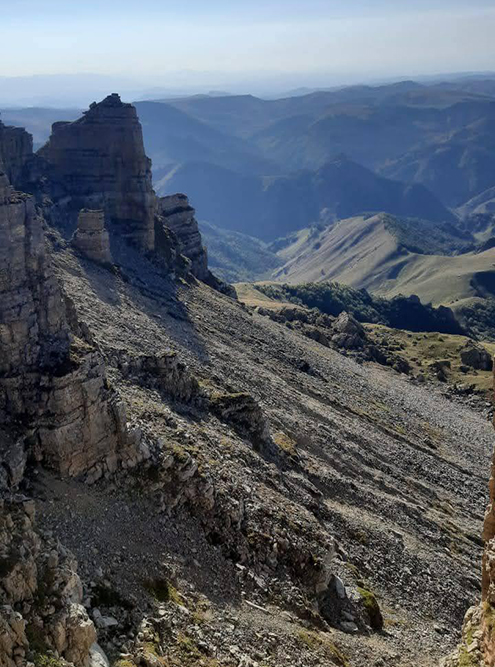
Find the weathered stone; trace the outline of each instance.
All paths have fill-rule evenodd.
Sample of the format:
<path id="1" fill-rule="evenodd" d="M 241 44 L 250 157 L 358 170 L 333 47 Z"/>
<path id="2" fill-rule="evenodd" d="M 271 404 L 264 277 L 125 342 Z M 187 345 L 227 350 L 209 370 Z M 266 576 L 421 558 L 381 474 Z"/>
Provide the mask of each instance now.
<path id="1" fill-rule="evenodd" d="M 180 361 L 177 353 L 171 350 L 166 350 L 154 355 L 140 355 L 134 356 L 122 349 L 115 349 L 107 352 L 107 358 L 110 364 L 117 367 L 125 378 L 137 380 L 141 384 L 154 388 L 174 399 L 181 400 L 187 402 L 192 400 L 199 392 L 199 383 L 184 363 Z"/>
<path id="2" fill-rule="evenodd" d="M 493 363 L 492 358 L 488 351 L 483 347 L 469 340 L 464 347 L 461 349 L 460 356 L 462 363 L 467 366 L 477 370 L 491 371 L 493 367 Z"/>
<path id="3" fill-rule="evenodd" d="M 79 667 L 88 665 L 90 649 L 96 638 L 96 631 L 84 608 L 80 604 L 82 597 L 82 586 L 76 571 L 75 558 L 54 539 L 39 536 L 34 529 L 34 512 L 30 504 L 15 502 L 3 503 L 0 508 L 0 564 L 0 622 L 0 667 L 15 667 L 17 656 L 25 654 L 28 649 L 32 652 L 40 651 L 37 644 L 30 646 L 28 638 L 42 637 L 47 651 L 56 650 L 61 657 Z M 14 604 L 22 613 L 13 611 Z"/>
<path id="4" fill-rule="evenodd" d="M 181 251 L 191 262 L 191 271 L 195 277 L 201 280 L 207 279 L 209 274 L 207 263 L 207 253 L 202 241 L 197 222 L 195 218 L 195 210 L 189 204 L 187 196 L 180 193 L 158 199 L 158 212 L 162 219 L 164 224 L 175 234 L 179 242 Z"/>
<path id="5" fill-rule="evenodd" d="M 104 264 L 112 264 L 112 259 L 110 248 L 110 239 L 109 234 L 105 227 L 105 222 L 104 211 L 100 210 L 94 210 L 82 209 L 79 214 L 78 219 L 78 227 L 72 240 L 72 245 L 90 260 Z"/>
<path id="6" fill-rule="evenodd" d="M 32 198 L 12 191 L 5 174 L 0 174 L 0 414 L 4 424 L 15 423 L 20 416 L 31 432 L 30 441 L 31 452 L 65 474 L 80 475 L 97 466 L 105 466 L 105 461 L 120 452 L 125 458 L 136 445 L 126 432 L 125 413 L 118 406 L 118 398 L 107 385 L 102 357 L 89 345 L 73 339 L 68 320 L 67 302 L 51 269 L 46 252 L 42 221 L 36 214 Z M 26 454 L 24 445 L 14 446 L 18 437 L 14 434 L 0 443 L 0 460 L 6 460 L 5 467 L 10 470 L 10 483 L 14 485 L 20 481 Z"/>
<path id="7" fill-rule="evenodd" d="M 118 94 L 112 94 L 99 103 L 93 103 L 80 119 L 73 122 L 58 122 L 53 125 L 51 138 L 37 154 L 46 161 L 52 186 L 51 196 L 61 207 L 103 209 L 109 221 L 118 226 L 119 234 L 145 250 L 154 249 L 154 224 L 156 201 L 151 179 L 151 161 L 145 155 L 141 128 L 135 108 L 130 104 L 122 103 Z"/>
<path id="8" fill-rule="evenodd" d="M 10 182 L 16 187 L 20 187 L 23 177 L 25 165 L 32 156 L 33 152 L 33 145 L 32 136 L 22 128 L 7 126 L 0 121 L 0 162 Z"/>
<path id="9" fill-rule="evenodd" d="M 333 324 L 334 335 L 332 337 L 332 341 L 339 347 L 346 349 L 357 349 L 363 347 L 365 343 L 365 331 L 361 324 L 350 314 L 344 311 L 338 316 L 338 317 Z"/>

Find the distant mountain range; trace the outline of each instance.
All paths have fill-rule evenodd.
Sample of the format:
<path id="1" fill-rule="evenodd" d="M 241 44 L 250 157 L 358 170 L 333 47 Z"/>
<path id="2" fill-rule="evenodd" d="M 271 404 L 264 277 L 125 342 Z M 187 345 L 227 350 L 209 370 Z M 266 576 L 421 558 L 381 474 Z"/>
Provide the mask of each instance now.
<path id="1" fill-rule="evenodd" d="M 417 292 L 422 298 L 450 304 L 491 295 L 495 239 L 495 77 L 472 76 L 441 82 L 405 81 L 381 86 L 357 86 L 309 92 L 301 90 L 281 99 L 263 99 L 249 95 L 201 95 L 136 102 L 143 128 L 147 154 L 152 158 L 155 189 L 163 195 L 178 191 L 186 192 L 197 212 L 209 250 L 211 263 L 229 280 L 269 277 L 290 282 L 334 278 L 386 294 Z M 38 146 L 47 139 L 52 121 L 75 119 L 80 110 L 36 108 L 4 109 L 3 122 L 27 127 Z"/>
<path id="2" fill-rule="evenodd" d="M 156 184 L 159 194 L 176 191 L 188 191 L 201 217 L 228 229 L 246 233 L 264 240 L 272 240 L 320 221 L 326 222 L 366 212 L 386 211 L 396 215 L 423 218 L 438 222 L 454 220 L 454 216 L 433 194 L 420 184 L 410 185 L 384 178 L 341 155 L 314 171 L 304 170 L 283 176 L 264 177 L 252 175 L 242 175 L 219 166 L 200 162 L 190 162 L 176 168 Z"/>

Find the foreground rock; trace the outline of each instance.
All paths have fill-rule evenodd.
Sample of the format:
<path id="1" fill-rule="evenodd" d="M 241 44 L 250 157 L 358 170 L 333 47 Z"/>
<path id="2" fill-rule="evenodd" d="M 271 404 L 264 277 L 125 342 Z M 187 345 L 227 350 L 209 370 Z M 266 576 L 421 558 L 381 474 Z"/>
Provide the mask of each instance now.
<path id="1" fill-rule="evenodd" d="M 0 177 L 0 415 L 2 423 L 15 434 L 19 432 L 17 459 L 34 456 L 68 475 L 79 475 L 91 471 L 92 475 L 113 472 L 118 465 L 120 457 L 130 455 L 137 447 L 136 434 L 128 433 L 123 405 L 106 381 L 103 360 L 89 342 L 74 336 L 69 323 L 70 312 L 47 258 L 41 218 L 37 216 L 32 198 L 13 191 L 3 173 Z M 6 470 L 10 468 L 10 453 L 4 463 Z M 0 455 L 3 459 L 6 453 L 0 450 Z"/>

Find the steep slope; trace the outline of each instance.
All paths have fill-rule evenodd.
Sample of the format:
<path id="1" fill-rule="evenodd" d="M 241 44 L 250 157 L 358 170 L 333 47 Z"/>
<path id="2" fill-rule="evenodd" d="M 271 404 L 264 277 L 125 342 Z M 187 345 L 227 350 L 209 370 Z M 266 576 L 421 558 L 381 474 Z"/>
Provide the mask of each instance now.
<path id="1" fill-rule="evenodd" d="M 342 221 L 309 235 L 303 244 L 297 243 L 292 254 L 290 245 L 283 250 L 286 264 L 274 272 L 273 279 L 292 284 L 333 280 L 357 287 L 364 287 L 372 292 L 384 296 L 417 294 L 424 303 L 451 305 L 470 298 L 487 296 L 483 292 L 481 283 L 487 283 L 485 277 L 493 274 L 495 249 L 491 248 L 479 253 L 471 252 L 452 256 L 443 254 L 424 254 L 425 250 L 419 248 L 420 252 L 414 250 L 417 240 L 412 245 L 409 239 L 401 237 L 393 218 L 383 215 L 369 217 L 360 216 Z M 418 237 L 424 234 L 431 243 L 438 230 L 418 221 Z M 430 253 L 435 253 L 435 245 Z"/>
<path id="2" fill-rule="evenodd" d="M 337 157 L 314 172 L 299 172 L 291 175 L 265 178 L 243 176 L 208 164 L 190 163 L 174 170 L 157 184 L 157 192 L 187 189 L 201 211 L 204 219 L 221 227 L 255 236 L 264 240 L 272 240 L 308 226 L 314 222 L 344 218 L 366 212 L 386 211 L 393 214 L 443 221 L 454 220 L 453 216 L 434 196 L 421 186 L 411 186 L 381 177 L 345 157 Z"/>
<path id="3" fill-rule="evenodd" d="M 202 476 L 194 472 L 185 492 L 183 514 L 192 510 L 211 534 L 212 547 L 195 543 L 195 572 L 208 571 L 210 558 L 226 558 L 218 583 L 222 598 L 213 600 L 207 583 L 195 576 L 195 588 L 210 599 L 210 614 L 205 631 L 210 643 L 212 627 L 219 631 L 222 616 L 236 617 L 237 634 L 245 652 L 267 656 L 263 631 L 259 640 L 249 637 L 247 628 L 254 622 L 248 601 L 269 610 L 262 621 L 269 624 L 279 646 L 272 658 L 274 665 L 284 660 L 297 661 L 293 640 L 303 632 L 293 611 L 282 625 L 271 625 L 284 606 L 284 574 L 275 584 L 270 557 L 258 570 L 257 558 L 239 561 L 260 578 L 260 588 L 244 588 L 243 579 L 229 591 L 223 587 L 231 584 L 229 558 L 236 560 L 246 530 L 255 549 L 258 531 L 278 535 L 288 508 L 302 538 L 311 525 L 327 540 L 329 531 L 337 538 L 339 554 L 332 561 L 337 568 L 340 558 L 351 564 L 339 574 L 350 587 L 357 566 L 360 580 L 377 595 L 389 629 L 384 636 L 317 634 L 312 648 L 298 649 L 303 663 L 312 654 L 322 665 L 327 663 L 317 647 L 331 637 L 354 665 L 367 664 L 381 655 L 398 665 L 430 665 L 445 648 L 453 617 L 458 622 L 477 590 L 476 578 L 463 574 L 474 567 L 480 551 L 473 548 L 483 503 L 483 475 L 491 439 L 490 427 L 469 411 L 387 373 L 358 366 L 330 350 L 264 318 L 246 312 L 241 307 L 203 287 L 180 287 L 177 302 L 152 275 L 153 292 L 140 288 L 136 280 L 117 281 L 93 267 L 82 267 L 67 254 L 59 254 L 56 261 L 79 311 L 107 352 L 124 344 L 131 356 L 173 345 L 203 384 L 213 382 L 218 393 L 250 392 L 262 406 L 275 440 L 287 449 L 288 461 L 253 450 L 249 442 L 213 419 L 195 413 L 178 417 L 173 403 L 162 404 L 142 385 L 122 383 L 117 368 L 114 376 L 128 402 L 128 409 L 149 429 L 193 458 L 187 469 L 198 467 L 214 487 L 215 508 L 209 513 L 200 507 L 206 493 L 197 488 Z M 86 563 L 85 551 L 66 511 L 61 507 L 49 513 L 65 532 L 70 545 Z M 221 530 L 226 493 L 244 508 L 242 522 Z M 174 562 L 177 585 L 187 599 L 194 595 L 186 582 L 191 582 L 192 571 L 188 565 L 179 566 L 170 553 L 168 563 Z M 130 558 L 123 556 L 111 579 L 129 585 Z M 172 537 L 164 530 L 155 533 L 155 550 L 167 552 Z M 77 514 L 81 527 L 99 519 L 94 508 Z M 115 539 L 113 530 L 101 547 L 103 562 Z M 98 297 L 93 285 L 115 295 L 112 301 Z M 232 639 L 229 634 L 216 645 L 221 656 Z M 279 566 L 286 562 L 286 551 L 278 551 Z M 247 602 L 232 602 L 243 589 Z M 473 516 L 473 496 L 480 507 Z M 147 276 L 142 265 L 139 278 Z M 290 542 L 294 534 L 289 528 L 287 534 Z M 319 528 L 311 522 L 317 515 Z"/>
<path id="4" fill-rule="evenodd" d="M 64 125 L 54 131 L 77 135 L 49 146 L 47 167 L 35 189 L 40 200 L 13 191 L 3 177 L 0 204 L 2 307 L 0 311 L 0 457 L 0 657 L 7 667 L 29 662 L 39 665 L 104 665 L 107 659 L 120 667 L 157 666 L 309 665 L 366 667 L 379 661 L 405 667 L 430 665 L 458 639 L 452 628 L 480 587 L 473 568 L 480 552 L 478 540 L 491 431 L 484 414 L 413 384 L 392 371 L 360 364 L 257 313 L 194 278 L 188 261 L 176 272 L 179 250 L 197 248 L 197 229 L 184 196 L 166 200 L 163 215 L 153 218 L 170 243 L 167 257 L 139 242 L 151 197 L 139 197 L 126 239 L 119 235 L 119 219 L 110 226 L 111 255 L 104 264 L 92 259 L 60 232 L 73 210 L 43 196 L 43 184 L 74 202 L 97 193 L 99 203 L 113 205 L 126 197 L 126 175 L 135 173 L 137 155 L 145 185 L 148 181 L 144 150 L 136 154 L 137 120 L 132 109 L 111 96 L 85 114 L 94 131 Z M 79 232 L 104 232 L 105 209 L 79 215 Z M 95 183 L 95 154 L 101 158 L 107 173 Z M 119 135 L 121 154 L 105 151 Z M 35 504 L 40 506 L 40 533 L 35 533 Z M 43 225 L 57 223 L 44 238 Z M 80 194 L 86 175 L 91 189 Z M 176 234 L 164 224 L 171 215 Z M 111 157 L 130 156 L 129 164 Z M 90 149 L 88 163 L 80 159 Z"/>

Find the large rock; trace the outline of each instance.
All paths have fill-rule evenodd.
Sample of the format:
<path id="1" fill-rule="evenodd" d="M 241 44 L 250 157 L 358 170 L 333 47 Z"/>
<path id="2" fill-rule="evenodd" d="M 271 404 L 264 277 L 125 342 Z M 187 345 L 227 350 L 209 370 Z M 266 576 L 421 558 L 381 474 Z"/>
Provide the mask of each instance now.
<path id="1" fill-rule="evenodd" d="M 31 197 L 12 191 L 5 174 L 0 174 L 0 421 L 8 436 L 0 440 L 0 461 L 3 474 L 1 483 L 16 486 L 22 475 L 28 445 L 32 454 L 65 474 L 78 475 L 89 472 L 94 477 L 114 470 L 120 461 L 135 457 L 137 445 L 136 436 L 127 432 L 124 406 L 106 381 L 104 365 L 100 355 L 89 343 L 74 337 L 69 324 L 68 304 L 51 269 L 46 252 L 42 221 L 36 214 Z M 28 435 L 29 445 L 22 439 Z"/>
<path id="2" fill-rule="evenodd" d="M 26 164 L 33 154 L 33 143 L 31 135 L 22 128 L 7 126 L 0 121 L 0 162 L 10 182 L 19 188 L 24 175 L 24 169 Z"/>
<path id="3" fill-rule="evenodd" d="M 104 264 L 111 264 L 112 260 L 109 234 L 105 227 L 105 222 L 104 211 L 100 210 L 81 209 L 78 218 L 78 226 L 76 231 L 72 240 L 72 245 L 90 260 Z"/>
<path id="4" fill-rule="evenodd" d="M 154 226 L 156 199 L 151 180 L 151 160 L 145 156 L 142 131 L 135 108 L 122 102 L 117 94 L 112 94 L 99 103 L 93 103 L 80 119 L 73 122 L 58 122 L 53 125 L 51 138 L 37 154 L 46 161 L 51 184 L 51 197 L 61 206 L 78 211 L 82 208 L 103 209 L 109 221 L 118 226 L 119 234 L 145 250 L 154 249 Z"/>
<path id="5" fill-rule="evenodd" d="M 339 347 L 346 349 L 358 349 L 363 347 L 365 343 L 366 337 L 364 329 L 360 323 L 349 313 L 343 311 L 338 317 L 333 324 L 334 335 L 332 337 L 332 341 Z"/>
<path id="6" fill-rule="evenodd" d="M 176 236 L 179 242 L 181 251 L 191 262 L 191 271 L 199 280 L 206 280 L 209 275 L 206 250 L 202 244 L 201 236 L 195 216 L 195 210 L 189 204 L 187 196 L 180 193 L 158 199 L 158 213 L 162 218 L 164 223 Z"/>
<path id="7" fill-rule="evenodd" d="M 493 367 L 493 361 L 491 356 L 486 349 L 470 340 L 469 340 L 461 351 L 460 354 L 461 362 L 465 365 L 477 370 L 491 371 Z"/>
<path id="8" fill-rule="evenodd" d="M 62 547 L 57 540 L 36 532 L 34 502 L 21 500 L 0 503 L 0 667 L 19 667 L 27 662 L 23 658 L 28 656 L 34 659 L 35 664 L 55 664 L 54 652 L 77 667 L 86 667 L 90 660 L 91 649 L 96 639 L 96 630 L 85 609 L 81 604 L 83 589 L 77 573 L 77 564 L 72 554 Z"/>

